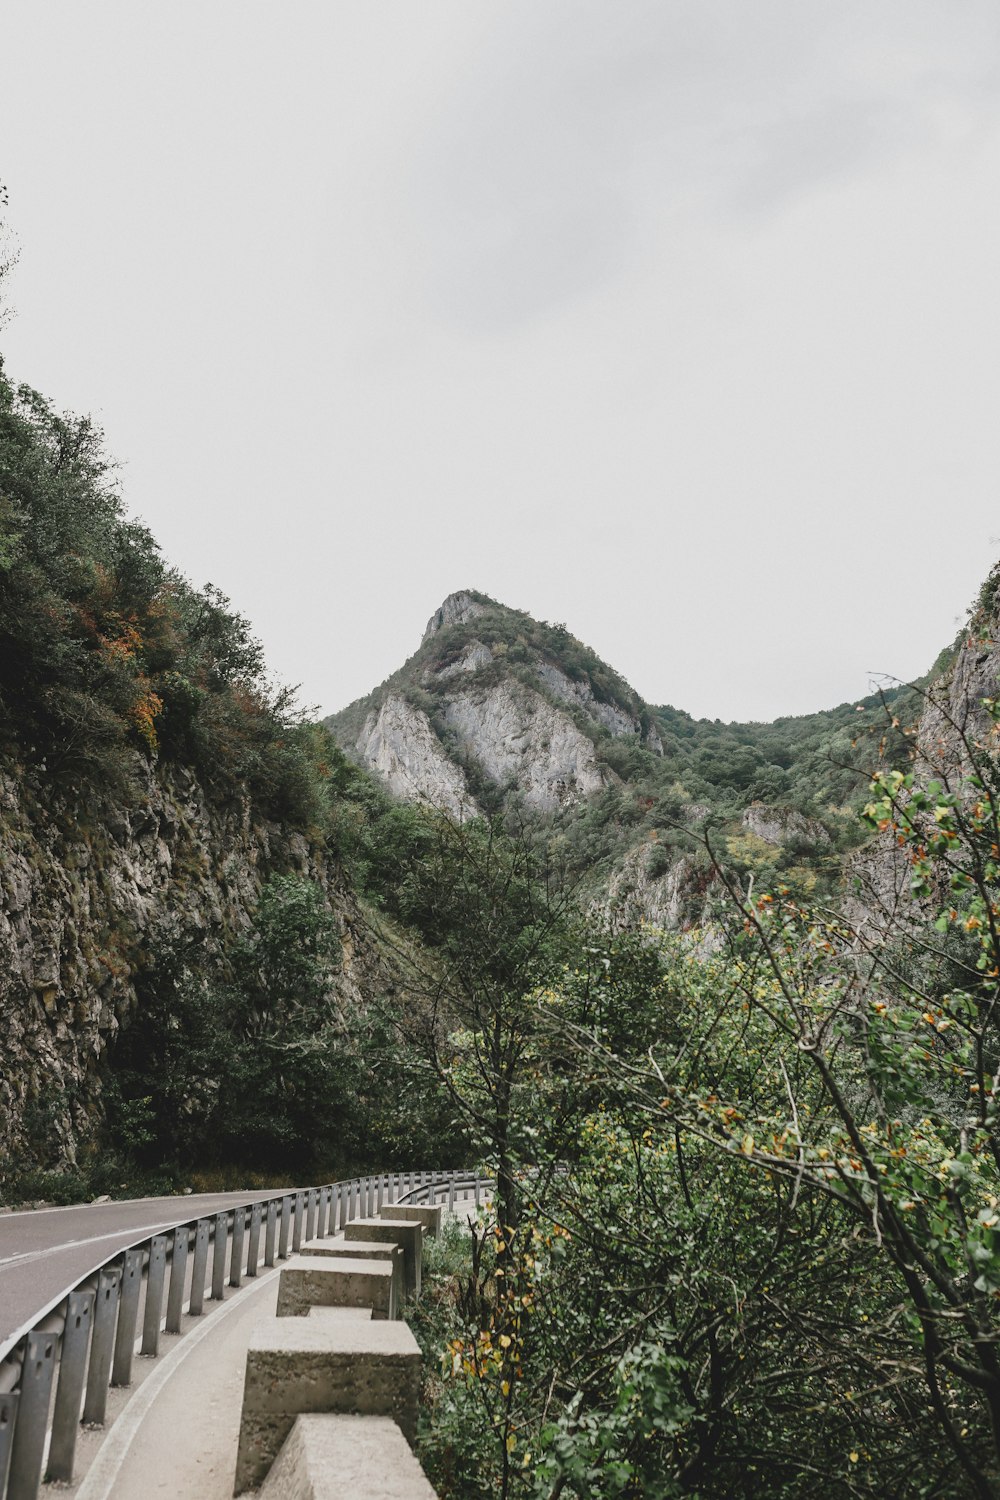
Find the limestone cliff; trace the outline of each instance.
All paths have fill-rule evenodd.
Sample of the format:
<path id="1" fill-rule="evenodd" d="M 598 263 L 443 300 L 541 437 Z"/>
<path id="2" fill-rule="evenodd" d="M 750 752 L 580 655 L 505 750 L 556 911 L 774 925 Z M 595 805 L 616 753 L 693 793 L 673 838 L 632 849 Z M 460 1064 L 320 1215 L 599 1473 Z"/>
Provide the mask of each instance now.
<path id="1" fill-rule="evenodd" d="M 0 1155 L 10 1161 L 26 1142 L 36 1149 L 43 1141 L 50 1160 L 72 1161 L 100 1115 L 101 1072 L 117 1034 L 135 1012 L 143 965 L 174 942 L 195 943 L 207 957 L 217 956 L 246 929 L 265 880 L 274 873 L 298 873 L 319 881 L 342 932 L 344 963 L 338 981 L 345 999 L 356 997 L 366 968 L 373 960 L 350 893 L 305 837 L 255 816 L 246 798 L 213 805 L 190 769 L 153 769 L 137 756 L 140 791 L 127 809 L 100 806 L 47 784 L 44 777 L 10 765 L 0 774 Z"/>
<path id="2" fill-rule="evenodd" d="M 356 746 L 364 763 L 382 777 L 391 792 L 402 800 L 419 800 L 440 808 L 457 817 L 476 808 L 468 790 L 463 770 L 448 758 L 425 713 L 401 696 L 389 694 L 377 709 L 372 709 L 366 718 Z"/>
<path id="3" fill-rule="evenodd" d="M 995 758 L 1000 752 L 999 729 L 983 706 L 984 699 L 995 699 L 1000 691 L 1000 564 L 991 571 L 954 650 L 946 658 L 943 671 L 932 675 L 922 696 L 922 709 L 913 732 L 912 767 L 917 783 L 938 779 L 958 792 L 970 770 L 970 753 Z M 890 833 L 877 835 L 851 859 L 849 869 L 851 892 L 846 903 L 849 916 L 860 928 L 884 930 L 912 919 L 910 858 Z"/>
<path id="4" fill-rule="evenodd" d="M 345 748 L 382 777 L 395 796 L 434 804 L 454 814 L 481 811 L 485 802 L 514 799 L 535 813 L 550 813 L 590 797 L 618 779 L 601 757 L 602 741 L 627 740 L 656 756 L 662 747 L 650 712 L 623 680 L 561 626 L 551 626 L 466 589 L 450 595 L 431 616 L 418 651 L 381 689 L 327 721 Z"/>

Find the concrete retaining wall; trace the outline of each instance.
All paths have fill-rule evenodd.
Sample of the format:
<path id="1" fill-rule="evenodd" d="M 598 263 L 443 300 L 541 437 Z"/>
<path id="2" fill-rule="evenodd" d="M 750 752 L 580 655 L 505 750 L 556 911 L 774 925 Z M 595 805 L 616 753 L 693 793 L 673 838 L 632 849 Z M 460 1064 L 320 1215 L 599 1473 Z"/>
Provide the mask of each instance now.
<path id="1" fill-rule="evenodd" d="M 318 1500 L 349 1495 L 356 1500 L 427 1500 L 434 1494 L 410 1449 L 415 1434 L 421 1381 L 421 1353 L 410 1328 L 398 1318 L 400 1269 L 408 1298 L 420 1296 L 423 1235 L 437 1231 L 441 1213 L 396 1215 L 386 1206 L 385 1217 L 354 1220 L 337 1239 L 308 1243 L 281 1269 L 276 1316 L 256 1327 L 248 1350 L 234 1492 L 237 1496 L 259 1485 L 268 1500 Z"/>

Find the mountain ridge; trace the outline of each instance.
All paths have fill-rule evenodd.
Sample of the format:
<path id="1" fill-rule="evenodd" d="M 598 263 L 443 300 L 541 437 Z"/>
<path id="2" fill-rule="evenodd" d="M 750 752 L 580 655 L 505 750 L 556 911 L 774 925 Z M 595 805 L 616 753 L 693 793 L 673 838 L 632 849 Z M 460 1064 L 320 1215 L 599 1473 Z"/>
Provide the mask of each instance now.
<path id="1" fill-rule="evenodd" d="M 620 674 L 561 624 L 538 621 L 473 589 L 458 589 L 431 614 L 417 650 L 375 690 L 324 721 L 346 753 L 379 778 L 395 799 L 434 806 L 455 817 L 524 813 L 559 841 L 570 862 L 599 895 L 662 925 L 683 926 L 699 920 L 702 873 L 690 835 L 711 818 L 738 873 L 763 878 L 777 875 L 810 888 L 818 879 L 832 885 L 841 879 L 843 856 L 863 838 L 856 818 L 870 766 L 884 755 L 907 753 L 902 726 L 920 717 L 919 691 L 901 685 L 818 713 L 747 724 L 695 719 L 680 708 L 649 705 Z M 954 653 L 949 647 L 934 666 L 938 671 Z"/>

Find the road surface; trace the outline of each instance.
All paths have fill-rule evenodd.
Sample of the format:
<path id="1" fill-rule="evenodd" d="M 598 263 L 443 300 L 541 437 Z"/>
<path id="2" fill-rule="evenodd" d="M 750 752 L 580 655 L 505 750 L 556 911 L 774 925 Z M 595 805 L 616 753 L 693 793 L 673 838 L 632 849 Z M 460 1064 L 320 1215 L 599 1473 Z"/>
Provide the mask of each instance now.
<path id="1" fill-rule="evenodd" d="M 237 1205 L 273 1198 L 284 1190 L 272 1188 L 266 1191 L 191 1195 L 108 1202 L 104 1204 L 21 1211 L 0 1215 L 0 1345 L 30 1321 L 63 1292 L 124 1247 L 186 1219 L 205 1217 Z"/>

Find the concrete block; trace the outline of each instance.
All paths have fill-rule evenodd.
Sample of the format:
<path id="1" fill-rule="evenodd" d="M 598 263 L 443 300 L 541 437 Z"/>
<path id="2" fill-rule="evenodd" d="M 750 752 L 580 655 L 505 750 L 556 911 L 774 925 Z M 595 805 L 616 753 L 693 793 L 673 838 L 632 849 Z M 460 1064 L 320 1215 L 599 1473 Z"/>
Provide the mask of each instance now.
<path id="1" fill-rule="evenodd" d="M 307 1315 L 317 1321 L 326 1318 L 337 1320 L 342 1319 L 352 1319 L 369 1323 L 372 1319 L 372 1307 L 326 1306 L 316 1304 L 312 1304 L 307 1310 Z"/>
<path id="2" fill-rule="evenodd" d="M 357 1500 L 436 1500 L 435 1493 L 396 1423 L 387 1417 L 335 1415 L 298 1416 L 259 1492 L 261 1500 Z"/>
<path id="3" fill-rule="evenodd" d="M 444 1210 L 444 1204 L 427 1205 L 387 1204 L 380 1211 L 380 1216 L 384 1219 L 410 1219 L 422 1224 L 428 1237 L 434 1238 L 440 1233 Z"/>
<path id="4" fill-rule="evenodd" d="M 396 1306 L 398 1315 L 406 1296 L 404 1258 L 403 1248 L 394 1241 L 348 1240 L 342 1235 L 335 1238 L 314 1240 L 301 1244 L 299 1255 L 314 1255 L 333 1259 L 344 1258 L 385 1259 L 392 1261 L 396 1274 Z"/>
<path id="5" fill-rule="evenodd" d="M 421 1382 L 420 1350 L 410 1329 L 402 1320 L 364 1322 L 353 1318 L 272 1318 L 256 1327 L 248 1347 L 234 1494 L 239 1494 L 262 1483 L 300 1413 L 343 1413 L 390 1417 L 412 1444 L 415 1431 Z"/>
<path id="6" fill-rule="evenodd" d="M 276 1312 L 279 1318 L 306 1315 L 312 1305 L 371 1308 L 373 1319 L 394 1319 L 398 1316 L 395 1293 L 395 1272 L 392 1260 L 359 1258 L 328 1259 L 315 1256 L 295 1256 L 285 1263 L 280 1272 Z"/>
<path id="7" fill-rule="evenodd" d="M 407 1295 L 416 1297 L 420 1295 L 421 1281 L 423 1226 L 416 1221 L 393 1218 L 362 1218 L 345 1225 L 345 1238 L 350 1241 L 366 1241 L 393 1242 L 402 1246 L 404 1254 L 404 1277 Z"/>

